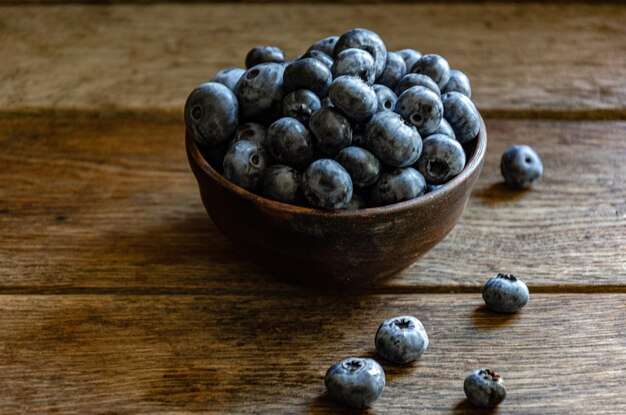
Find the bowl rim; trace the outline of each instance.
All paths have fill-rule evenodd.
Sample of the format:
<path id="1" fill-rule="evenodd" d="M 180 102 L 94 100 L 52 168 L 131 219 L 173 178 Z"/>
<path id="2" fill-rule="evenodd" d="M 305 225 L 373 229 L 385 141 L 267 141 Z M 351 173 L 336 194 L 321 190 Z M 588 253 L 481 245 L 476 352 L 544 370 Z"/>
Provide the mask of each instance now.
<path id="1" fill-rule="evenodd" d="M 416 208 L 430 203 L 436 198 L 441 197 L 470 178 L 479 167 L 485 156 L 487 141 L 486 127 L 482 116 L 480 116 L 480 129 L 476 138 L 477 142 L 474 153 L 460 174 L 434 191 L 425 194 L 409 200 L 388 205 L 354 210 L 326 210 L 289 204 L 277 201 L 258 195 L 239 186 L 227 179 L 213 168 L 203 156 L 197 144 L 186 129 L 186 149 L 189 156 L 204 173 L 220 186 L 260 207 L 266 208 L 279 212 L 304 216 L 331 218 L 352 218 L 377 216 L 393 214 Z"/>

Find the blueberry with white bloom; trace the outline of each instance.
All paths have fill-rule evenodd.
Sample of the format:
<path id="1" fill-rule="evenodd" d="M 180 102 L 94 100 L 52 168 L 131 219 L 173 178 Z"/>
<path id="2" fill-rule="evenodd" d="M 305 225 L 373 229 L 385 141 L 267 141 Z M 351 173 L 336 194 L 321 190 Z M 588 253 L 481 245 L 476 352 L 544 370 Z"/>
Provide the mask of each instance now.
<path id="1" fill-rule="evenodd" d="M 339 39 L 339 36 L 331 36 L 320 40 L 316 42 L 310 46 L 307 52 L 313 50 L 317 50 L 321 51 L 330 56 L 333 56 L 333 52 L 336 44 Z"/>
<path id="2" fill-rule="evenodd" d="M 386 86 L 378 84 L 373 85 L 373 86 L 378 102 L 377 112 L 388 111 L 393 112 L 397 98 L 396 94 L 392 90 Z"/>
<path id="3" fill-rule="evenodd" d="M 415 198 L 423 194 L 426 189 L 426 183 L 424 178 L 418 171 L 410 167 L 405 168 L 401 168 L 388 172 L 382 173 L 380 179 L 372 186 L 370 195 L 373 203 L 378 206 L 386 205 L 400 202 Z"/>
<path id="4" fill-rule="evenodd" d="M 307 125 L 312 114 L 321 108 L 321 102 L 317 95 L 311 91 L 303 89 L 290 92 L 285 98 L 283 102 L 283 115 L 287 117 L 292 117 L 298 119 L 302 124 Z"/>
<path id="5" fill-rule="evenodd" d="M 304 195 L 311 205 L 315 207 L 327 209 L 345 209 L 352 197 L 353 191 L 353 185 L 349 174 L 340 164 L 333 160 L 321 158 L 310 164 L 308 168 L 304 172 L 301 185 Z"/>
<path id="6" fill-rule="evenodd" d="M 456 139 L 456 137 L 454 131 L 450 125 L 446 120 L 445 117 L 445 113 L 437 129 L 432 133 L 435 134 L 441 134 L 449 137 L 452 139 Z"/>
<path id="7" fill-rule="evenodd" d="M 416 128 L 406 123 L 398 114 L 391 112 L 380 112 L 375 115 L 367 125 L 365 137 L 365 143 L 368 149 L 382 161 L 390 166 L 399 167 L 403 167 L 410 166 L 418 160 L 422 151 L 422 140 Z"/>
<path id="8" fill-rule="evenodd" d="M 396 51 L 404 60 L 406 65 L 407 71 L 410 71 L 416 62 L 420 59 L 422 55 L 419 51 L 412 49 L 401 49 L 403 50 Z"/>
<path id="9" fill-rule="evenodd" d="M 362 188 L 370 185 L 376 182 L 380 176 L 381 172 L 381 165 L 378 159 L 369 151 L 360 147 L 352 146 L 347 147 L 340 151 L 335 160 L 343 166 L 350 175 L 354 186 Z"/>
<path id="10" fill-rule="evenodd" d="M 264 63 L 272 62 L 277 63 L 284 63 L 285 59 L 284 52 L 280 48 L 273 46 L 259 46 L 251 49 L 248 53 L 245 59 L 246 67 L 248 69 L 259 64 Z"/>
<path id="11" fill-rule="evenodd" d="M 444 109 L 444 116 L 454 131 L 456 139 L 462 144 L 472 141 L 477 136 L 480 129 L 480 116 L 474 104 L 466 95 L 454 91 L 443 94 L 441 98 Z"/>
<path id="12" fill-rule="evenodd" d="M 269 161 L 266 153 L 264 149 L 256 143 L 245 140 L 239 140 L 231 145 L 223 160 L 224 176 L 239 186 L 249 190 L 255 190 L 258 186 L 260 182 L 262 174 L 269 165 Z"/>
<path id="13" fill-rule="evenodd" d="M 287 65 L 284 71 L 284 83 L 286 92 L 290 92 L 299 89 L 307 89 L 313 92 L 321 98 L 326 96 L 332 81 L 332 75 L 330 70 L 325 64 L 314 58 L 303 58 L 294 61 Z"/>
<path id="14" fill-rule="evenodd" d="M 380 77 L 383 73 L 387 58 L 387 50 L 385 44 L 378 34 L 368 29 L 356 28 L 345 33 L 338 39 L 333 52 L 333 57 L 335 57 L 342 51 L 346 49 L 353 48 L 363 49 L 371 54 L 375 61 L 376 71 L 376 78 Z"/>
<path id="15" fill-rule="evenodd" d="M 439 96 L 442 95 L 438 86 L 429 76 L 423 74 L 409 73 L 400 79 L 395 88 L 396 95 L 400 95 L 403 92 L 410 88 L 414 86 L 422 86 L 428 88 Z"/>
<path id="16" fill-rule="evenodd" d="M 421 136 L 427 136 L 431 134 L 436 130 L 440 123 L 444 113 L 444 108 L 442 104 L 442 100 L 431 90 L 421 86 L 414 86 L 403 92 L 398 98 L 394 111 L 402 116 L 406 122 L 415 126 L 419 132 Z"/>
<path id="17" fill-rule="evenodd" d="M 491 370 L 483 368 L 471 372 L 466 378 L 464 382 L 464 392 L 470 402 L 475 405 L 480 407 L 489 408 L 495 407 L 503 401 L 506 397 L 507 391 L 503 379 L 495 372 Z"/>
<path id="18" fill-rule="evenodd" d="M 217 82 L 222 84 L 226 86 L 233 91 L 237 83 L 241 77 L 245 72 L 243 68 L 230 67 L 221 70 L 217 72 L 211 80 L 211 82 Z"/>
<path id="19" fill-rule="evenodd" d="M 313 159 L 313 144 L 311 134 L 304 125 L 295 118 L 283 117 L 271 124 L 267 132 L 267 147 L 271 156 L 280 163 L 284 164 L 297 168 L 306 166 Z"/>
<path id="20" fill-rule="evenodd" d="M 384 389 L 386 382 L 384 370 L 376 361 L 366 358 L 358 358 L 350 357 L 331 366 L 327 371 L 325 377 L 325 385 L 328 393 L 331 398 L 338 402 L 354 408 L 363 408 L 367 407 L 377 400 L 382 393 Z"/>
<path id="21" fill-rule="evenodd" d="M 309 121 L 309 126 L 310 130 L 314 136 L 318 147 L 323 153 L 333 156 L 342 149 L 351 145 L 353 137 L 353 131 L 349 120 L 341 112 L 334 108 L 330 107 L 324 107 L 313 113 Z"/>
<path id="22" fill-rule="evenodd" d="M 261 123 L 266 125 L 280 116 L 282 108 L 282 103 L 285 93 L 283 86 L 283 79 L 284 65 L 277 63 L 262 63 L 247 70 L 237 83 L 235 87 L 235 94 L 239 102 L 241 118 L 247 121 L 251 121 Z"/>
<path id="23" fill-rule="evenodd" d="M 517 188 L 524 188 L 528 187 L 543 175 L 543 165 L 537 153 L 530 147 L 526 145 L 517 145 L 507 149 L 504 153 L 501 160 L 501 173 L 508 185 Z"/>
<path id="24" fill-rule="evenodd" d="M 407 71 L 406 64 L 404 60 L 398 53 L 392 52 L 388 52 L 387 56 L 387 60 L 385 68 L 382 74 L 376 81 L 378 83 L 386 86 L 393 90 L 396 86 L 400 79 L 406 75 Z"/>
<path id="25" fill-rule="evenodd" d="M 209 146 L 215 146 L 226 142 L 232 138 L 237 128 L 239 113 L 239 105 L 236 97 L 229 88 L 220 83 L 210 82 L 199 85 L 193 90 L 187 99 L 184 110 L 184 116 L 186 127 L 191 136 L 196 142 Z"/>
<path id="26" fill-rule="evenodd" d="M 482 295 L 487 306 L 494 311 L 505 313 L 513 313 L 518 311 L 528 303 L 529 299 L 529 291 L 527 286 L 521 279 L 509 274 L 499 274 L 486 282 L 483 288 Z"/>
<path id="27" fill-rule="evenodd" d="M 376 77 L 376 70 L 374 58 L 367 51 L 356 48 L 350 48 L 344 50 L 337 54 L 332 65 L 331 70 L 334 79 L 345 75 L 358 77 L 369 85 L 373 85 Z"/>
<path id="28" fill-rule="evenodd" d="M 290 204 L 299 204 L 301 199 L 300 184 L 301 174 L 296 170 L 288 166 L 276 164 L 266 169 L 262 176 L 261 184 L 263 195 L 271 199 Z"/>
<path id="29" fill-rule="evenodd" d="M 452 92 L 454 91 L 459 92 L 465 95 L 469 98 L 471 98 L 471 88 L 470 81 L 466 74 L 458 70 L 454 69 L 450 71 L 450 76 L 448 82 L 444 86 L 442 90 L 443 93 Z"/>
<path id="30" fill-rule="evenodd" d="M 375 345 L 377 353 L 385 359 L 391 362 L 399 364 L 407 364 L 419 358 L 426 350 L 429 344 L 428 336 L 423 325 L 420 320 L 412 316 L 406 315 L 392 318 L 384 321 L 379 327 L 375 337 Z"/>
<path id="31" fill-rule="evenodd" d="M 444 184 L 457 175 L 463 170 L 466 160 L 465 152 L 459 142 L 444 135 L 430 135 L 423 142 L 423 147 L 421 155 L 415 166 L 424 177 L 429 184 Z"/>
<path id="32" fill-rule="evenodd" d="M 446 59 L 436 54 L 428 54 L 422 56 L 413 66 L 410 70 L 410 72 L 424 74 L 429 76 L 436 82 L 440 89 L 443 88 L 448 81 L 450 76 L 450 67 Z"/>
<path id="33" fill-rule="evenodd" d="M 359 78 L 352 76 L 342 76 L 335 79 L 331 84 L 329 94 L 333 105 L 339 109 L 354 121 L 358 122 L 365 121 L 375 114 L 378 106 L 378 101 L 375 93 L 372 87 L 368 85 Z"/>
<path id="34" fill-rule="evenodd" d="M 319 50 L 309 50 L 301 57 L 304 58 L 313 58 L 319 61 L 325 65 L 330 69 L 332 66 L 334 61 L 333 60 L 329 55 Z"/>
<path id="35" fill-rule="evenodd" d="M 262 146 L 266 145 L 267 128 L 261 124 L 255 123 L 249 122 L 251 123 L 244 123 L 238 127 L 233 140 L 234 141 L 246 140 L 254 142 Z"/>

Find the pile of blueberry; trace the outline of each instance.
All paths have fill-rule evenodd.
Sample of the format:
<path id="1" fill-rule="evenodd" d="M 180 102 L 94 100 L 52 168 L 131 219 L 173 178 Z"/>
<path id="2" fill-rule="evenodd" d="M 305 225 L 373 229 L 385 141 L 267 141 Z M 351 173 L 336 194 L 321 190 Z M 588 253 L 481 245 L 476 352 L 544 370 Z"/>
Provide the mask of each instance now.
<path id="1" fill-rule="evenodd" d="M 277 201 L 326 209 L 354 209 L 391 204 L 415 198 L 447 182 L 460 173 L 467 163 L 463 145 L 475 140 L 480 128 L 480 116 L 471 99 L 470 81 L 464 73 L 451 68 L 444 58 L 436 54 L 422 55 L 412 48 L 389 53 L 384 42 L 376 33 L 366 29 L 353 29 L 340 36 L 332 36 L 316 42 L 299 58 L 287 62 L 282 50 L 276 47 L 255 47 L 246 55 L 246 68 L 229 68 L 219 71 L 212 80 L 195 88 L 187 99 L 184 112 L 187 129 L 211 164 L 237 185 Z"/>

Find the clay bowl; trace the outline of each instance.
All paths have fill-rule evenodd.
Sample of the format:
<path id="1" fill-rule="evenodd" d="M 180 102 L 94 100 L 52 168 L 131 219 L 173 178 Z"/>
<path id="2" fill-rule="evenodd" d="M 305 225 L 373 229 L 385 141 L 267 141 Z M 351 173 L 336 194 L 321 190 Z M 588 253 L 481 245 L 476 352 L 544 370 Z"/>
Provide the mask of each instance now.
<path id="1" fill-rule="evenodd" d="M 462 173 L 437 190 L 412 200 L 386 206 L 352 211 L 327 211 L 275 202 L 245 190 L 226 179 L 209 164 L 190 135 L 186 133 L 186 149 L 189 163 L 197 180 L 202 200 L 209 215 L 215 224 L 234 244 L 248 255 L 265 264 L 273 273 L 298 282 L 319 285 L 362 285 L 397 273 L 410 265 L 426 253 L 444 238 L 460 220 L 471 192 L 478 180 L 484 161 L 488 137 L 483 120 L 478 137 L 466 146 L 468 161 Z"/>

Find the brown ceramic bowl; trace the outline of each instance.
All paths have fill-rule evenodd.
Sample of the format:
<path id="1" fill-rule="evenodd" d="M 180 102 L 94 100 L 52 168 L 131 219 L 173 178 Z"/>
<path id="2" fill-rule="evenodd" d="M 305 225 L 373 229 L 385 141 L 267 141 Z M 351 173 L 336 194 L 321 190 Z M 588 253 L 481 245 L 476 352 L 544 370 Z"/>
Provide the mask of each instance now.
<path id="1" fill-rule="evenodd" d="M 186 149 L 190 165 L 198 182 L 201 197 L 207 212 L 217 227 L 240 248 L 252 257 L 266 264 L 273 272 L 299 282 L 319 284 L 363 284 L 395 274 L 413 263 L 443 239 L 459 221 L 483 166 L 487 142 L 487 136 L 483 119 L 478 137 L 467 146 L 468 162 L 461 174 L 437 190 L 411 200 L 387 206 L 351 211 L 328 211 L 286 204 L 262 197 L 237 186 L 218 173 L 206 160 L 190 135 L 186 133 Z"/>

